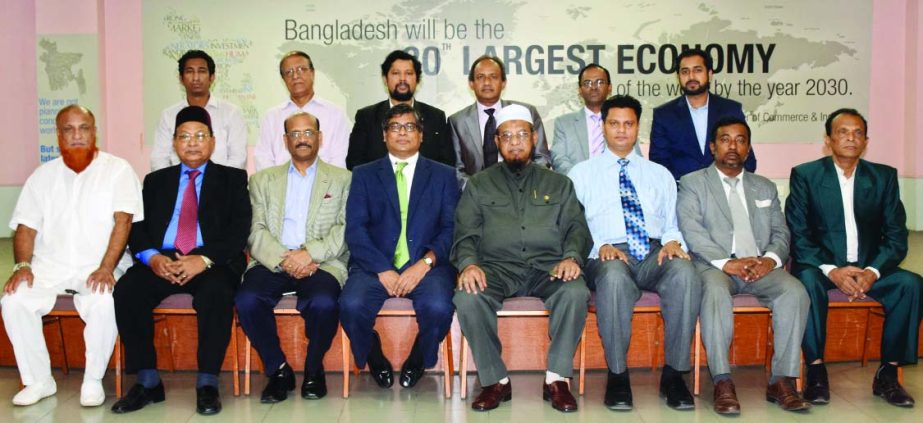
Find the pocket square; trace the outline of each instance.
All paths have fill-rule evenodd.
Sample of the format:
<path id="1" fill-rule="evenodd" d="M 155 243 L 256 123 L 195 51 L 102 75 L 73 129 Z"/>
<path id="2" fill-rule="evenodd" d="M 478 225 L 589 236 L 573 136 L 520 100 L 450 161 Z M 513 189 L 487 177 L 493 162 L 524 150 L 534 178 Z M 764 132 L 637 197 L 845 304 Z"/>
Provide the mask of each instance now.
<path id="1" fill-rule="evenodd" d="M 772 202 L 772 200 L 768 199 L 764 200 L 755 200 L 755 203 L 756 207 L 761 208 L 765 208 L 770 206 Z"/>

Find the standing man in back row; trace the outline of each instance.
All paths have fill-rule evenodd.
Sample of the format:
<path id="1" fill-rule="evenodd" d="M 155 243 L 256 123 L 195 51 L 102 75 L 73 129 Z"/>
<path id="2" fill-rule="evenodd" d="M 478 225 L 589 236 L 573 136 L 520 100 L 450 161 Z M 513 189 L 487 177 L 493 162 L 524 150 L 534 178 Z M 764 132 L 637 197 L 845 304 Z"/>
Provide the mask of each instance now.
<path id="1" fill-rule="evenodd" d="M 498 125 L 495 115 L 501 109 L 511 104 L 520 104 L 528 109 L 536 138 L 534 151 L 530 159 L 535 163 L 546 167 L 551 163 L 551 159 L 541 118 L 534 106 L 515 101 L 501 100 L 501 95 L 506 85 L 506 75 L 504 66 L 499 58 L 484 55 L 475 60 L 468 74 L 469 85 L 476 97 L 476 102 L 450 116 L 448 122 L 456 155 L 456 166 L 460 183 L 463 188 L 469 177 L 503 159 L 498 151 L 495 139 Z"/>
<path id="2" fill-rule="evenodd" d="M 241 169 L 246 169 L 248 152 L 247 148 L 248 128 L 239 107 L 212 94 L 210 88 L 215 79 L 215 62 L 206 52 L 199 50 L 189 50 L 178 59 L 179 80 L 185 91 L 185 98 L 163 110 L 160 120 L 156 129 L 150 159 L 152 171 L 179 164 L 180 160 L 173 149 L 173 136 L 175 119 L 178 112 L 185 107 L 193 105 L 206 109 L 211 117 L 215 140 L 215 150 L 211 158 L 214 163 Z"/>
<path id="3" fill-rule="evenodd" d="M 351 170 L 357 166 L 373 161 L 387 155 L 387 148 L 382 134 L 381 125 L 389 109 L 400 104 L 410 105 L 420 117 L 423 128 L 423 141 L 420 147 L 420 153 L 425 157 L 454 167 L 456 163 L 455 153 L 446 123 L 446 116 L 442 110 L 419 101 L 413 97 L 422 76 L 422 66 L 420 61 L 415 57 L 402 50 L 394 50 L 389 54 L 381 65 L 382 78 L 389 92 L 389 99 L 363 108 L 357 111 L 353 128 L 349 138 L 349 148 L 346 160 L 346 167 Z"/>
<path id="4" fill-rule="evenodd" d="M 745 121 L 741 103 L 709 93 L 709 88 L 713 73 L 712 59 L 707 53 L 697 48 L 682 51 L 677 58 L 677 76 L 683 95 L 654 109 L 649 156 L 651 161 L 662 165 L 671 171 L 677 181 L 685 174 L 710 166 L 714 161 L 714 157 L 709 147 L 710 136 L 715 132 L 715 123 L 722 117 L 732 117 Z M 755 153 L 752 149 L 744 164 L 745 170 L 752 173 L 756 171 L 756 160 Z"/>
<path id="5" fill-rule="evenodd" d="M 338 106 L 317 96 L 314 89 L 315 71 L 313 61 L 308 54 L 302 51 L 292 51 L 285 54 L 279 64 L 279 71 L 289 93 L 289 99 L 267 111 L 260 120 L 260 139 L 254 150 L 255 168 L 259 171 L 268 167 L 286 163 L 291 159 L 285 143 L 284 134 L 284 120 L 296 112 L 306 112 L 317 118 L 324 126 L 324 141 L 319 152 L 320 160 L 338 167 L 346 167 L 346 158 L 348 146 L 347 118 L 343 110 Z"/>

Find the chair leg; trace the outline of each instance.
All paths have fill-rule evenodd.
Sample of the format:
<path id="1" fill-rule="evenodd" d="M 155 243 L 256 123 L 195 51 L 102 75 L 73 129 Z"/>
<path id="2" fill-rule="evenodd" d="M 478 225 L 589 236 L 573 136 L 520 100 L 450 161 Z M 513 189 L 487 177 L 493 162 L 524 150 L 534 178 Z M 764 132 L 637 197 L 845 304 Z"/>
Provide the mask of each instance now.
<path id="1" fill-rule="evenodd" d="M 249 396 L 251 391 L 251 359 L 252 347 L 251 342 L 248 337 L 245 336 L 245 348 L 244 379 L 244 395 Z"/>
<path id="2" fill-rule="evenodd" d="M 443 359 L 444 392 L 445 398 L 449 399 L 452 395 L 452 368 L 451 332 L 449 332 L 444 339 L 442 347 Z"/>
<path id="3" fill-rule="evenodd" d="M 115 357 L 115 371 L 116 397 L 121 399 L 122 393 L 122 364 L 121 366 L 122 356 L 121 352 L 122 348 L 121 342 L 119 336 L 117 336 L 114 353 Z"/>
<path id="4" fill-rule="evenodd" d="M 467 388 L 468 350 L 468 344 L 466 339 L 462 333 L 461 343 L 460 360 L 460 368 L 459 372 L 460 380 L 460 396 L 463 400 L 467 398 Z"/>
<path id="5" fill-rule="evenodd" d="M 585 391 L 585 383 L 586 361 L 586 327 L 584 327 L 581 338 L 579 346 L 580 350 L 579 361 L 579 381 L 578 394 L 582 396 Z"/>
<path id="6" fill-rule="evenodd" d="M 238 324 L 236 310 L 233 316 L 231 343 L 232 342 L 234 347 L 233 362 L 232 369 L 233 367 L 233 396 L 240 396 L 240 384 L 239 375 L 240 371 L 239 366 L 239 348 L 237 336 Z"/>
<path id="7" fill-rule="evenodd" d="M 800 356 L 799 371 L 799 375 L 796 381 L 796 391 L 801 393 L 803 390 L 804 368 L 805 364 L 804 361 L 804 357 L 803 352 Z"/>
<path id="8" fill-rule="evenodd" d="M 767 339 L 765 347 L 764 356 L 764 368 L 767 373 L 767 377 L 771 376 L 772 366 L 771 362 L 774 347 L 773 342 L 772 319 L 772 314 L 768 312 L 767 317 Z"/>
<path id="9" fill-rule="evenodd" d="M 898 377 L 898 381 L 902 386 L 904 383 L 904 373 L 902 365 L 901 367 L 898 367 L 897 372 Z"/>
<path id="10" fill-rule="evenodd" d="M 698 319 L 695 326 L 694 341 L 694 370 L 693 374 L 694 380 L 694 393 L 697 397 L 700 393 L 701 351 L 702 338 L 701 340 L 701 329 L 700 322 Z"/>
<path id="11" fill-rule="evenodd" d="M 871 314 L 872 316 L 871 310 L 867 308 L 866 311 L 866 318 L 864 340 L 862 353 L 861 360 L 861 366 L 863 367 L 867 366 L 868 362 L 868 351 L 870 343 L 871 343 L 870 332 Z"/>
<path id="12" fill-rule="evenodd" d="M 344 399 L 349 397 L 349 381 L 350 377 L 349 372 L 352 365 L 350 355 L 350 342 L 344 330 L 341 325 L 340 331 L 342 355 L 343 389 L 342 395 Z"/>

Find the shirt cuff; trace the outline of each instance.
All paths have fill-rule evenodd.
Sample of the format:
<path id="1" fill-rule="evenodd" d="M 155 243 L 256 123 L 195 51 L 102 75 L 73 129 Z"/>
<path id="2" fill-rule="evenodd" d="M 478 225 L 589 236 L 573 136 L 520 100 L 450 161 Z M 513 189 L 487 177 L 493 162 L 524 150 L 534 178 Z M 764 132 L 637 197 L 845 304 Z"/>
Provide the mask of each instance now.
<path id="1" fill-rule="evenodd" d="M 869 266 L 865 267 L 866 270 L 869 270 L 876 274 L 876 279 L 880 279 L 881 277 L 880 272 L 876 268 Z"/>
<path id="2" fill-rule="evenodd" d="M 723 271 L 723 268 L 727 262 L 731 260 L 730 258 L 726 258 L 728 259 L 712 260 L 710 263 L 715 267 Z"/>
<path id="3" fill-rule="evenodd" d="M 829 278 L 829 274 L 832 270 L 836 269 L 836 266 L 828 264 L 823 264 L 819 266 L 820 270 L 823 272 L 824 276 Z"/>
<path id="4" fill-rule="evenodd" d="M 765 252 L 764 257 L 770 258 L 775 261 L 776 265 L 775 264 L 774 269 L 779 269 L 782 265 L 782 261 L 780 257 L 775 253 L 770 251 L 770 252 Z"/>
<path id="5" fill-rule="evenodd" d="M 135 257 L 139 260 L 144 264 L 150 266 L 149 261 L 151 257 L 161 253 L 156 249 L 150 249 L 142 251 L 136 254 Z"/>

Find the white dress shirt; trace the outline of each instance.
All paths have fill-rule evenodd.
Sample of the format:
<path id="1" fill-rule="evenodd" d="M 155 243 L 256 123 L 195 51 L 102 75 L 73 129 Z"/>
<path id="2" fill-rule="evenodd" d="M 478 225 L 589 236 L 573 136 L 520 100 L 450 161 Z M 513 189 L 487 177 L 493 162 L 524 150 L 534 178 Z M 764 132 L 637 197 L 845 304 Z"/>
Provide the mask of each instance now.
<path id="1" fill-rule="evenodd" d="M 836 171 L 841 193 L 846 237 L 846 258 L 847 262 L 858 262 L 858 230 L 854 210 L 854 186 L 855 178 L 858 166 L 854 171 L 851 177 L 845 177 L 845 171 L 834 162 L 834 166 Z M 838 267 L 831 264 L 823 264 L 819 266 L 824 275 L 829 277 L 829 273 Z M 870 267 L 865 267 L 873 272 L 880 278 L 880 273 L 876 268 Z"/>
<path id="2" fill-rule="evenodd" d="M 247 147 L 248 129 L 240 108 L 232 103 L 218 98 L 211 94 L 205 108 L 210 117 L 215 139 L 215 148 L 210 160 L 216 163 L 245 170 L 247 159 Z M 179 164 L 180 162 L 173 148 L 172 140 L 175 128 L 175 122 L 176 116 L 181 109 L 189 106 L 188 101 L 184 99 L 162 110 L 160 121 L 156 129 L 151 155 L 151 170 L 157 170 Z"/>
<path id="3" fill-rule="evenodd" d="M 406 162 L 407 164 L 404 168 L 402 173 L 403 173 L 407 186 L 408 200 L 410 195 L 417 162 L 419 157 L 419 152 L 405 159 L 400 159 L 389 153 L 388 154 L 389 159 L 392 166 L 392 172 L 397 173 L 397 162 Z"/>
<path id="4" fill-rule="evenodd" d="M 323 139 L 319 153 L 319 157 L 325 162 L 344 169 L 348 147 L 349 125 L 344 111 L 339 106 L 315 96 L 301 108 L 289 99 L 279 105 L 268 110 L 261 119 L 260 128 L 260 139 L 254 150 L 255 167 L 257 171 L 273 166 L 284 164 L 291 158 L 283 139 L 285 119 L 297 112 L 306 112 L 316 117 L 319 121 Z"/>
<path id="5" fill-rule="evenodd" d="M 42 165 L 27 179 L 15 207 L 9 226 L 13 231 L 21 224 L 37 231 L 31 263 L 36 286 L 47 287 L 69 282 L 76 278 L 83 280 L 99 266 L 106 251 L 114 224 L 114 212 L 132 213 L 132 222 L 144 220 L 140 181 L 132 167 L 125 160 L 100 151 L 87 168 L 78 174 L 66 166 L 60 157 Z M 127 252 L 121 258 L 114 272 L 116 278 L 120 277 L 132 263 Z"/>
<path id="6" fill-rule="evenodd" d="M 745 210 L 749 213 L 745 192 L 746 192 L 745 188 L 746 178 L 743 176 L 748 172 L 744 171 L 737 176 L 738 180 L 736 190 Z M 719 180 L 725 194 L 725 199 L 730 193 L 730 186 L 723 181 L 729 177 L 716 167 Z M 773 252 L 768 251 L 762 256 L 770 258 L 776 263 L 774 268 L 778 268 L 782 266 L 781 258 Z M 710 263 L 717 268 L 723 270 L 724 265 L 732 258 L 727 258 L 725 259 L 713 260 Z M 736 250 L 736 240 L 735 241 L 732 236 L 732 254 L 734 254 Z"/>

